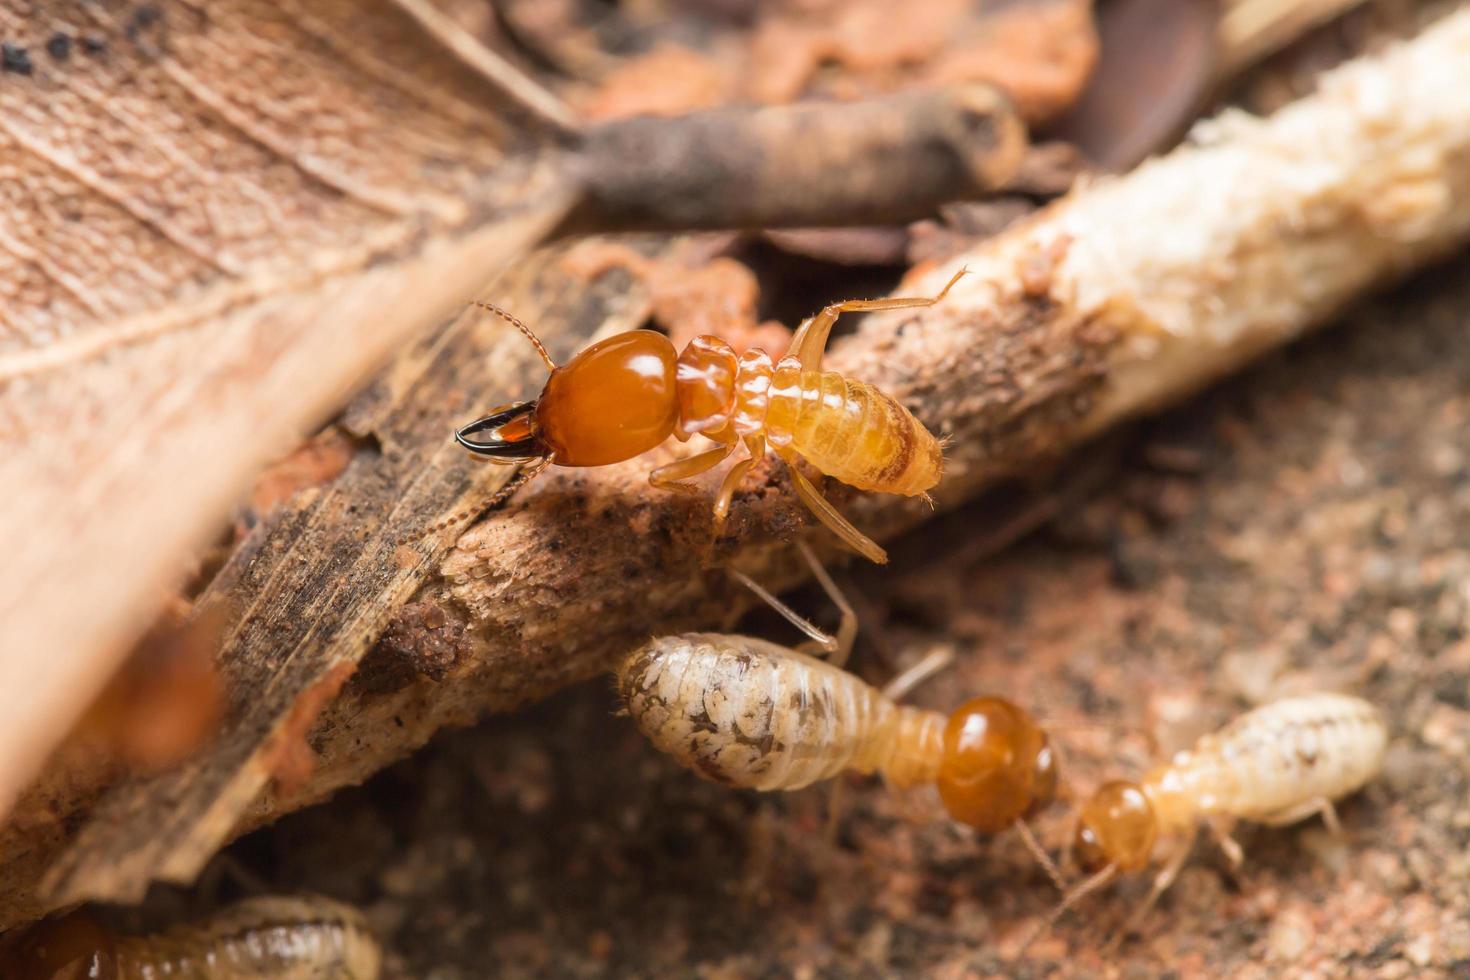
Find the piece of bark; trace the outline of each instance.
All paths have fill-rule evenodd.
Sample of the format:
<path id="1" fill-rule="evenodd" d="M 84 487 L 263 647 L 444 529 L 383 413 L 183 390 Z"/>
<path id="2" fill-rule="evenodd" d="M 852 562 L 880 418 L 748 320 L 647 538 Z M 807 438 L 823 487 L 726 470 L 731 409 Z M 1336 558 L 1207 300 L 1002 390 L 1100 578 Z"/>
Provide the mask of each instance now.
<path id="1" fill-rule="evenodd" d="M 229 835 L 241 813 L 273 778 L 301 792 L 308 749 L 302 742 L 302 713 L 316 714 L 321 685 L 338 685 L 428 576 L 462 528 L 432 528 L 442 516 L 469 508 L 512 475 L 510 468 L 483 464 L 445 438 L 455 425 L 510 392 L 523 395 L 544 369 L 528 344 L 493 316 L 472 306 L 450 326 L 405 352 L 348 410 L 340 425 L 364 446 L 339 477 L 286 501 L 234 554 L 200 602 L 249 595 L 254 609 L 231 624 L 219 656 L 233 705 L 224 733 L 208 753 L 172 772 L 118 787 L 96 810 L 95 830 L 135 812 L 138 793 L 164 793 L 171 801 L 148 833 L 129 839 L 101 875 L 90 865 L 71 872 L 66 861 L 52 870 L 52 886 L 61 903 L 74 891 L 102 890 L 136 899 L 152 876 L 187 880 Z M 548 281 L 567 310 L 559 317 L 550 311 L 537 325 L 554 356 L 566 357 L 586 340 L 556 326 L 591 321 L 615 331 L 633 327 L 598 299 L 612 293 L 562 270 L 560 256 L 542 255 L 522 263 L 509 279 L 495 284 L 495 299 L 522 311 L 547 302 Z M 45 780 L 21 801 L 22 828 L 0 829 L 0 838 L 36 845 L 35 811 L 55 805 Z M 387 655 L 399 659 L 444 620 L 422 613 L 411 620 L 419 632 Z M 30 914 L 28 904 L 35 896 L 14 893 L 0 897 L 0 915 Z M 391 662 L 358 678 L 359 688 L 393 687 Z M 56 774 L 74 792 L 87 773 Z M 33 871 L 22 856 L 11 869 Z"/>
<path id="2" fill-rule="evenodd" d="M 830 356 L 829 366 L 880 385 L 904 400 L 936 431 L 953 439 L 938 503 L 948 507 L 1004 475 L 1024 471 L 1119 420 L 1180 398 L 1317 324 L 1370 288 L 1444 253 L 1470 235 L 1470 91 L 1455 83 L 1470 52 L 1470 13 L 1461 11 L 1407 44 L 1331 74 L 1319 93 L 1262 122 L 1232 114 L 1199 129 L 1200 145 L 1183 149 L 1126 177 L 1097 182 L 959 260 L 972 270 L 944 303 L 927 311 L 872 317 Z M 466 461 L 441 455 L 443 469 L 379 490 L 365 473 L 352 493 L 339 480 L 331 507 L 372 505 L 365 525 L 318 525 L 355 556 L 369 548 L 347 579 L 320 575 L 316 593 L 270 593 L 221 580 L 221 592 L 258 601 L 235 633 L 268 650 L 269 629 L 307 620 L 293 665 L 262 658 L 249 667 L 251 687 L 271 700 L 185 775 L 123 783 L 94 808 L 62 791 L 46 800 L 58 822 L 85 822 L 53 871 L 54 892 L 43 901 L 28 891 L 44 858 L 8 839 L 0 860 L 16 870 L 6 915 L 81 896 L 132 897 L 155 875 L 187 876 L 232 825 L 252 826 L 364 777 L 448 724 L 514 705 L 600 671 L 652 632 L 729 623 L 748 600 L 721 572 L 700 567 L 709 536 L 708 500 L 654 494 L 643 481 L 648 468 L 674 454 L 666 449 L 625 465 L 594 471 L 554 471 L 466 533 L 418 592 L 387 656 L 414 649 L 413 632 L 464 626 L 448 671 L 356 689 L 327 709 L 311 740 L 322 759 L 309 785 L 292 794 L 246 792 L 266 781 L 256 769 L 293 694 L 363 651 L 372 619 L 409 594 L 405 571 L 385 570 L 381 533 L 418 533 L 440 515 L 421 510 L 426 501 L 450 512 L 466 495 Z M 757 466 L 712 557 L 735 563 L 777 589 L 801 574 L 785 543 L 806 520 L 777 466 Z M 510 287 L 495 294 L 536 325 L 578 322 L 617 328 L 618 297 L 566 293 L 555 286 L 539 291 Z M 830 493 L 867 530 L 883 538 L 927 516 L 924 505 L 884 496 L 856 496 L 832 487 Z M 289 549 L 257 553 L 250 573 L 267 580 L 301 557 Z M 441 454 L 450 451 L 431 426 L 417 432 L 387 416 L 376 423 L 420 440 Z M 951 270 L 931 269 L 900 289 L 905 294 L 935 292 Z M 436 389 L 402 394 L 402 407 L 431 404 Z M 410 385 L 414 372 L 402 366 L 389 374 L 392 385 Z M 484 390 L 475 404 L 489 404 L 513 392 Z M 818 530 L 810 539 L 830 555 L 832 539 Z M 347 603 L 338 593 L 374 590 Z M 540 384 L 534 370 L 520 393 Z M 416 506 L 398 503 L 411 489 Z"/>
<path id="3" fill-rule="evenodd" d="M 377 0 L 171 2 L 0 4 L 8 60 L 0 89 L 0 153 L 6 161 L 0 232 L 0 478 L 7 491 L 0 524 L 6 555 L 0 587 L 0 810 L 3 814 L 148 623 L 194 550 L 216 533 L 253 473 L 313 428 L 405 338 L 442 318 L 559 217 L 569 198 L 536 133 L 501 106 L 497 91 L 453 63 L 409 18 Z"/>

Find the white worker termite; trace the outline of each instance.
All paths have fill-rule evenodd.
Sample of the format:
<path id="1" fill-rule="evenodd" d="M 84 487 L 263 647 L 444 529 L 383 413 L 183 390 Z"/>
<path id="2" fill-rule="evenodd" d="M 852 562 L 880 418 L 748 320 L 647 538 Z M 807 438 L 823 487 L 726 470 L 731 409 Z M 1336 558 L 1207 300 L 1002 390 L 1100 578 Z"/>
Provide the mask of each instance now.
<path id="1" fill-rule="evenodd" d="M 1091 876 L 1070 891 L 1041 928 L 1045 928 L 1080 900 L 1124 874 L 1147 868 L 1160 841 L 1169 840 L 1172 847 L 1146 901 L 1130 917 L 1121 936 L 1131 930 L 1179 875 L 1201 824 L 1209 829 L 1234 867 L 1241 865 L 1243 852 L 1228 830 L 1237 819 L 1281 827 L 1319 814 L 1332 832 L 1340 832 L 1333 802 L 1358 790 L 1381 771 L 1387 744 L 1387 728 L 1377 708 L 1360 698 L 1334 693 L 1318 693 L 1275 701 L 1244 714 L 1220 731 L 1201 738 L 1192 750 L 1181 752 L 1137 781 L 1114 780 L 1103 784 L 1081 809 L 1073 846 L 1074 858 Z"/>
<path id="2" fill-rule="evenodd" d="M 1025 710 L 1000 697 L 971 698 L 950 714 L 896 703 L 898 696 L 935 668 L 936 658 L 927 658 L 880 691 L 842 668 L 856 633 L 856 615 L 806 545 L 801 547 L 819 582 L 841 611 L 843 617 L 835 639 L 816 629 L 741 572 L 732 573 L 833 656 L 829 661 L 758 638 L 728 634 L 690 633 L 655 638 L 632 652 L 616 671 L 617 690 L 636 726 L 654 745 L 700 776 L 731 786 L 762 791 L 796 790 L 850 771 L 879 775 L 898 789 L 934 784 L 949 816 L 979 832 L 994 835 L 1013 827 L 1060 888 L 1062 880 L 1025 821 L 1056 798 L 1058 763 L 1047 733 Z"/>

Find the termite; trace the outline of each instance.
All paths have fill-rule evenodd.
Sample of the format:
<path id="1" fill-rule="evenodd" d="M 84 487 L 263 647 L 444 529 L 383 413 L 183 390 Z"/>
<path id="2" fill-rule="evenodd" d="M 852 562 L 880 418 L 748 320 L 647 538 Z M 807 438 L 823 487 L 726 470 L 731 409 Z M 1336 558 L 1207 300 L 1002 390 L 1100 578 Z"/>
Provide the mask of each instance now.
<path id="1" fill-rule="evenodd" d="M 1341 832 L 1333 802 L 1356 791 L 1380 773 L 1387 744 L 1387 729 L 1378 710 L 1362 699 L 1341 694 L 1321 693 L 1279 700 L 1250 711 L 1136 781 L 1105 782 L 1082 807 L 1073 845 L 1074 858 L 1091 876 L 1070 892 L 1047 920 L 1048 925 L 1083 898 L 1123 874 L 1143 870 L 1150 862 L 1159 840 L 1178 838 L 1147 898 L 1129 919 L 1123 934 L 1131 931 L 1180 873 L 1201 823 L 1208 827 L 1234 868 L 1243 862 L 1243 850 L 1229 834 L 1229 824 L 1241 819 L 1281 827 L 1319 814 L 1331 832 Z"/>
<path id="2" fill-rule="evenodd" d="M 498 461 L 530 463 L 515 484 L 516 488 L 552 464 L 573 467 L 601 466 L 632 459 L 662 444 L 671 435 L 684 442 L 699 433 L 719 446 L 650 471 L 649 481 L 657 489 L 697 493 L 688 480 L 719 465 L 743 446 L 747 454 L 725 476 L 712 507 L 717 530 L 723 524 L 738 484 L 768 448 L 785 461 L 797 493 L 814 515 L 853 549 L 875 562 L 886 562 L 884 550 L 845 519 L 795 465 L 802 458 L 823 473 L 862 490 L 925 497 L 941 478 L 942 444 L 898 401 L 873 385 L 819 368 L 832 327 L 842 313 L 925 307 L 939 303 L 966 270 L 962 270 L 935 297 L 850 300 L 832 304 L 800 324 L 787 354 L 778 361 L 757 346 L 739 354 L 725 341 L 707 334 L 694 338 L 680 354 L 662 333 L 638 329 L 598 341 L 558 368 L 530 327 L 494 304 L 476 303 L 515 326 L 532 344 L 551 373 L 538 399 L 503 406 L 456 431 L 456 440 L 469 451 Z"/>
<path id="3" fill-rule="evenodd" d="M 987 835 L 1016 827 L 1031 852 L 1060 887 L 1061 879 L 1025 821 L 1053 801 L 1058 787 L 1058 764 L 1047 734 L 1027 712 L 1002 697 L 977 697 L 948 714 L 897 703 L 896 699 L 916 682 L 917 672 L 905 672 L 881 691 L 841 668 L 856 634 L 856 615 L 805 544 L 801 547 L 821 585 L 842 613 L 836 638 L 823 634 L 738 570 L 731 573 L 833 656 L 830 661 L 755 637 L 693 632 L 652 639 L 629 655 L 616 671 L 616 688 L 634 724 L 655 746 L 695 773 L 724 785 L 761 791 L 797 790 L 847 771 L 881 775 L 893 788 L 904 789 L 932 783 L 950 817 Z"/>
<path id="4" fill-rule="evenodd" d="M 0 976 L 36 980 L 55 978 L 107 978 L 111 980 L 148 980 L 167 977 L 194 980 L 374 980 L 379 976 L 381 950 L 361 914 L 350 906 L 317 896 L 262 896 L 229 906 L 197 925 L 176 927 L 155 935 L 117 936 L 84 909 L 38 925 L 0 945 Z"/>

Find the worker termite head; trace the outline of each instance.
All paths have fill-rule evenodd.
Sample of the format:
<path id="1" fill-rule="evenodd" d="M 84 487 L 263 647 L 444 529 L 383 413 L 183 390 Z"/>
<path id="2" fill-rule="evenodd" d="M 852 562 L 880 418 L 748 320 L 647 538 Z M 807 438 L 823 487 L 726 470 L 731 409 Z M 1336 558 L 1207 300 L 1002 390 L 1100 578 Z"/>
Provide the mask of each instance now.
<path id="1" fill-rule="evenodd" d="M 1159 833 L 1158 819 L 1142 786 L 1132 781 L 1115 780 L 1103 784 L 1081 809 L 1073 844 L 1073 855 L 1081 869 L 1092 874 L 1113 866 L 1120 872 L 1141 871 L 1148 863 Z"/>
<path id="2" fill-rule="evenodd" d="M 965 703 L 949 715 L 944 731 L 943 754 L 936 783 L 945 808 L 953 818 L 985 833 L 998 833 L 1046 807 L 1056 798 L 1059 768 L 1047 735 L 1026 711 L 999 697 L 978 697 Z"/>
<path id="3" fill-rule="evenodd" d="M 631 459 L 658 446 L 673 433 L 678 411 L 675 380 L 676 356 L 672 344 L 660 333 L 639 329 L 604 339 L 590 346 L 559 368 L 547 359 L 551 374 L 538 399 L 500 407 L 455 432 L 458 443 L 474 453 L 508 462 L 542 459 L 563 466 L 600 466 Z M 484 433 L 487 439 L 470 438 Z"/>

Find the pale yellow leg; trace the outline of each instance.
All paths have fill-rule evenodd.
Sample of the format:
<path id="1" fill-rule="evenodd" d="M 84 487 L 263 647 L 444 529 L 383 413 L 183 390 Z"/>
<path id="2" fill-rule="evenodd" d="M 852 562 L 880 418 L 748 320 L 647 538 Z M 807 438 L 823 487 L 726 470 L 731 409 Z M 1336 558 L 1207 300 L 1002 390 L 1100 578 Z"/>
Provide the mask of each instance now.
<path id="1" fill-rule="evenodd" d="M 947 644 L 936 647 L 914 663 L 889 680 L 881 691 L 884 698 L 896 702 L 901 700 L 916 687 L 934 675 L 950 666 L 954 660 L 954 649 Z"/>
<path id="2" fill-rule="evenodd" d="M 1112 945 L 1117 945 L 1128 935 L 1134 932 L 1148 913 L 1177 878 L 1193 848 L 1195 833 L 1191 832 L 1186 838 L 1182 839 L 1164 867 L 1156 877 L 1147 897 L 1133 912 Z"/>
<path id="3" fill-rule="evenodd" d="M 851 605 L 811 548 L 805 541 L 798 541 L 798 548 L 812 570 L 815 578 L 839 611 L 840 617 L 835 639 L 831 645 L 814 644 L 817 648 L 828 654 L 829 662 L 838 667 L 845 666 L 855 642 L 858 626 L 857 616 Z M 797 648 L 803 652 L 807 652 L 808 643 Z"/>
<path id="4" fill-rule="evenodd" d="M 743 441 L 749 454 L 748 458 L 739 461 L 727 474 L 720 487 L 713 510 L 715 529 L 715 537 L 718 538 L 729 511 L 736 490 L 748 471 L 765 454 L 765 440 L 761 437 L 752 437 Z"/>
<path id="5" fill-rule="evenodd" d="M 839 655 L 844 661 L 850 649 L 851 639 L 847 639 L 845 648 L 843 636 L 834 637 L 825 633 L 806 620 L 739 569 L 729 567 L 728 572 L 764 601 L 775 611 L 811 639 L 797 648 L 802 652 L 814 655 L 831 654 L 835 660 Z"/>
<path id="6" fill-rule="evenodd" d="M 1259 822 L 1269 826 L 1286 826 L 1319 814 L 1330 833 L 1336 836 L 1343 832 L 1331 799 L 1318 798 L 1259 818 Z"/>
<path id="7" fill-rule="evenodd" d="M 794 457 L 783 455 L 798 495 L 814 516 L 851 548 L 875 563 L 882 564 L 887 563 L 887 554 L 883 549 L 844 518 L 800 472 Z"/>
<path id="8" fill-rule="evenodd" d="M 730 456 L 738 445 L 734 442 L 682 459 L 652 470 L 649 475 L 649 482 L 655 489 L 691 494 L 702 492 L 698 486 L 683 481 L 713 469 Z"/>
<path id="9" fill-rule="evenodd" d="M 1230 833 L 1230 829 L 1225 822 L 1219 819 L 1209 819 L 1205 823 L 1211 835 L 1229 863 L 1232 874 L 1239 871 L 1244 861 L 1243 849 Z"/>
<path id="10" fill-rule="evenodd" d="M 960 269 L 937 296 L 925 298 L 898 297 L 870 300 L 849 300 L 829 305 L 799 326 L 787 354 L 796 356 L 805 370 L 818 370 L 832 328 L 843 312 L 866 312 L 931 306 L 942 300 L 951 288 L 968 270 Z"/>

